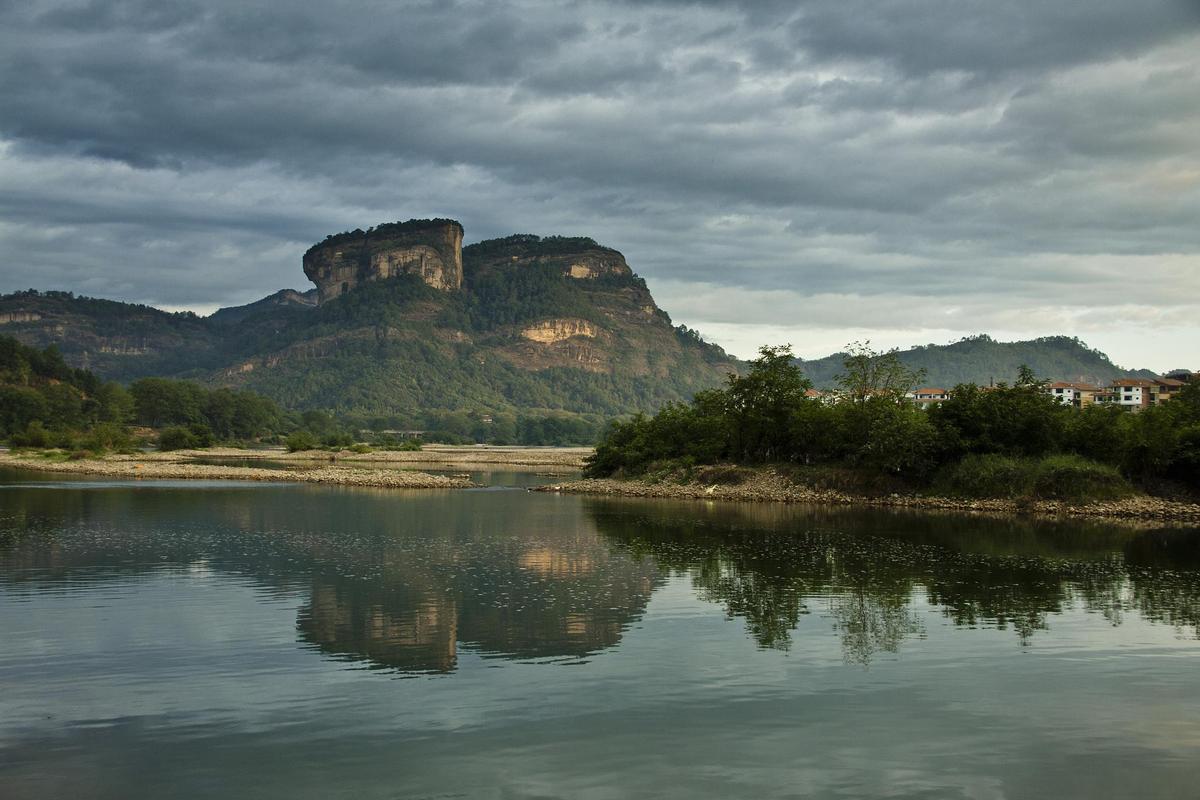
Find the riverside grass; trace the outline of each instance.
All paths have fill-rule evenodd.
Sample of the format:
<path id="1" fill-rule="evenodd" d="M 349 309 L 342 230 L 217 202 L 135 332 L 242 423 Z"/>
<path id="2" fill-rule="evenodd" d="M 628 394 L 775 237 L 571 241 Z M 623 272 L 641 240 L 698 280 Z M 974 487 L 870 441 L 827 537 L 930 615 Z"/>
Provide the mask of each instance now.
<path id="1" fill-rule="evenodd" d="M 1070 454 L 1060 454 L 1039 458 L 1018 458 L 986 453 L 986 455 L 970 455 L 940 471 L 933 481 L 932 493 L 949 497 L 973 499 L 1005 499 L 1052 500 L 1079 503 L 1117 500 L 1135 494 L 1134 488 L 1114 467 Z"/>

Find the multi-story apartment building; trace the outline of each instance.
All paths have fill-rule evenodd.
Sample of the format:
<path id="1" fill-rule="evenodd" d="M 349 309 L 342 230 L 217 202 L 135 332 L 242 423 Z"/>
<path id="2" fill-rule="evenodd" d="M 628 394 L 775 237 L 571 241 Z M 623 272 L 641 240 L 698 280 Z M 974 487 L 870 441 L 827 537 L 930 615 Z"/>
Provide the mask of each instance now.
<path id="1" fill-rule="evenodd" d="M 1101 388 L 1089 384 L 1065 382 L 1057 382 L 1046 385 L 1045 391 L 1061 403 L 1079 408 L 1090 406 L 1095 400 L 1097 394 L 1103 392 Z"/>
<path id="2" fill-rule="evenodd" d="M 1154 379 L 1118 379 L 1111 382 L 1109 386 L 1095 395 L 1096 402 L 1113 404 L 1135 411 L 1139 411 L 1154 405 L 1167 402 L 1175 396 L 1185 384 L 1179 380 L 1171 378 L 1156 378 Z"/>

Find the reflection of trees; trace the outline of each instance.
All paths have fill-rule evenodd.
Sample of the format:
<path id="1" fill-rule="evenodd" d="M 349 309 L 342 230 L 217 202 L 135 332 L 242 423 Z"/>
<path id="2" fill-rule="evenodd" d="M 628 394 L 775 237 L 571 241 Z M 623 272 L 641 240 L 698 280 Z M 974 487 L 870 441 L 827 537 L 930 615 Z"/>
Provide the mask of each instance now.
<path id="1" fill-rule="evenodd" d="M 1120 625 L 1125 609 L 1135 609 L 1148 619 L 1195 628 L 1200 620 L 1200 551 L 1194 531 L 1135 531 L 1105 524 L 984 518 L 874 510 L 820 509 L 774 505 L 692 505 L 596 500 L 587 506 L 600 531 L 620 546 L 678 572 L 688 572 L 701 598 L 723 605 L 728 615 L 743 618 L 759 646 L 786 649 L 803 615 L 825 604 L 849 661 L 867 663 L 876 652 L 895 652 L 905 638 L 922 631 L 920 620 L 911 610 L 912 598 L 920 591 L 956 625 L 1012 629 L 1023 643 L 1048 625 L 1047 618 L 1077 604 Z"/>
<path id="2" fill-rule="evenodd" d="M 835 629 L 840 633 L 845 659 L 850 662 L 868 665 L 874 654 L 882 652 L 897 653 L 901 643 L 907 636 L 923 632 L 920 620 L 905 601 L 892 597 L 874 598 L 864 590 L 856 590 L 852 592 L 831 596 L 830 607 L 835 623 Z"/>
<path id="3" fill-rule="evenodd" d="M 577 658 L 614 646 L 644 609 L 665 568 L 690 575 L 700 597 L 744 621 L 759 646 L 786 649 L 806 614 L 824 617 L 834 625 L 848 661 L 865 663 L 922 632 L 913 597 L 929 599 L 955 625 L 1006 628 L 1027 642 L 1064 610 L 1079 606 L 1119 624 L 1129 612 L 1194 633 L 1200 623 L 1200 537 L 1188 530 L 1133 531 L 1104 524 L 1038 522 L 890 511 L 826 510 L 776 504 L 746 505 L 596 500 L 554 503 L 520 493 L 414 494 L 319 487 L 256 487 L 224 490 L 11 491 L 0 508 L 0 582 L 77 586 L 201 562 L 215 572 L 248 577 L 271 592 L 302 597 L 296 628 L 302 641 L 323 652 L 401 671 L 444 672 L 456 669 L 462 646 L 494 658 Z"/>

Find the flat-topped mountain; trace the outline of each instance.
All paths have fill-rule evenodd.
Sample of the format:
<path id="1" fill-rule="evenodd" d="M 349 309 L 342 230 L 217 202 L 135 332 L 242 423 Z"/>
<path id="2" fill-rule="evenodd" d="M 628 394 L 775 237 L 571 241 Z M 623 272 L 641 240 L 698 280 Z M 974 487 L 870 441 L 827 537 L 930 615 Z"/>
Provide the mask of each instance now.
<path id="1" fill-rule="evenodd" d="M 245 306 L 223 308 L 208 318 L 58 293 L 21 293 L 0 298 L 0 330 L 38 347 L 56 343 L 70 363 L 85 364 L 103 376 L 128 380 L 145 374 L 178 376 L 258 390 L 291 408 L 323 408 L 369 416 L 409 418 L 429 409 L 485 415 L 525 408 L 602 417 L 655 408 L 721 382 L 739 363 L 686 329 L 674 327 L 620 252 L 586 238 L 519 235 L 462 246 L 463 227 L 454 220 L 436 219 L 392 223 L 330 236 L 304 253 L 301 266 L 316 288 L 307 292 L 284 290 Z"/>

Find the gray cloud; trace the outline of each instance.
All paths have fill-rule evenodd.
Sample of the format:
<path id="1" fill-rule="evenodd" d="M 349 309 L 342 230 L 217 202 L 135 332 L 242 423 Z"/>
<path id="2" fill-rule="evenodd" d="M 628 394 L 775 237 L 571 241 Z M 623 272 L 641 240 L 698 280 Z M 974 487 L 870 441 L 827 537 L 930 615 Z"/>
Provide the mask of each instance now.
<path id="1" fill-rule="evenodd" d="M 682 299 L 688 290 L 777 293 L 766 320 L 749 304 L 684 303 L 678 317 L 692 325 L 734 325 L 729 309 L 742 309 L 747 323 L 795 325 L 809 303 L 827 305 L 812 329 L 829 330 L 831 301 L 844 303 L 845 330 L 902 329 L 902 316 L 879 314 L 888 296 L 943 316 L 959 327 L 985 317 L 1010 327 L 1024 309 L 1090 308 L 1097 317 L 1122 311 L 1143 325 L 1178 326 L 1179 313 L 1199 313 L 1200 219 L 1200 106 L 1200 4 L 1186 2 L 914 0 L 885 4 L 823 0 L 792 3 L 453 2 L 376 3 L 365 0 L 279 4 L 259 0 L 56 2 L 0 3 L 0 291 L 37 285 L 181 307 L 245 302 L 284 285 L 300 285 L 299 253 L 332 231 L 413 216 L 442 215 L 461 218 L 471 240 L 518 231 L 591 235 L 623 250 L 638 270 Z M 1026 314 L 1031 334 L 1052 333 L 1040 327 L 1053 313 Z"/>

